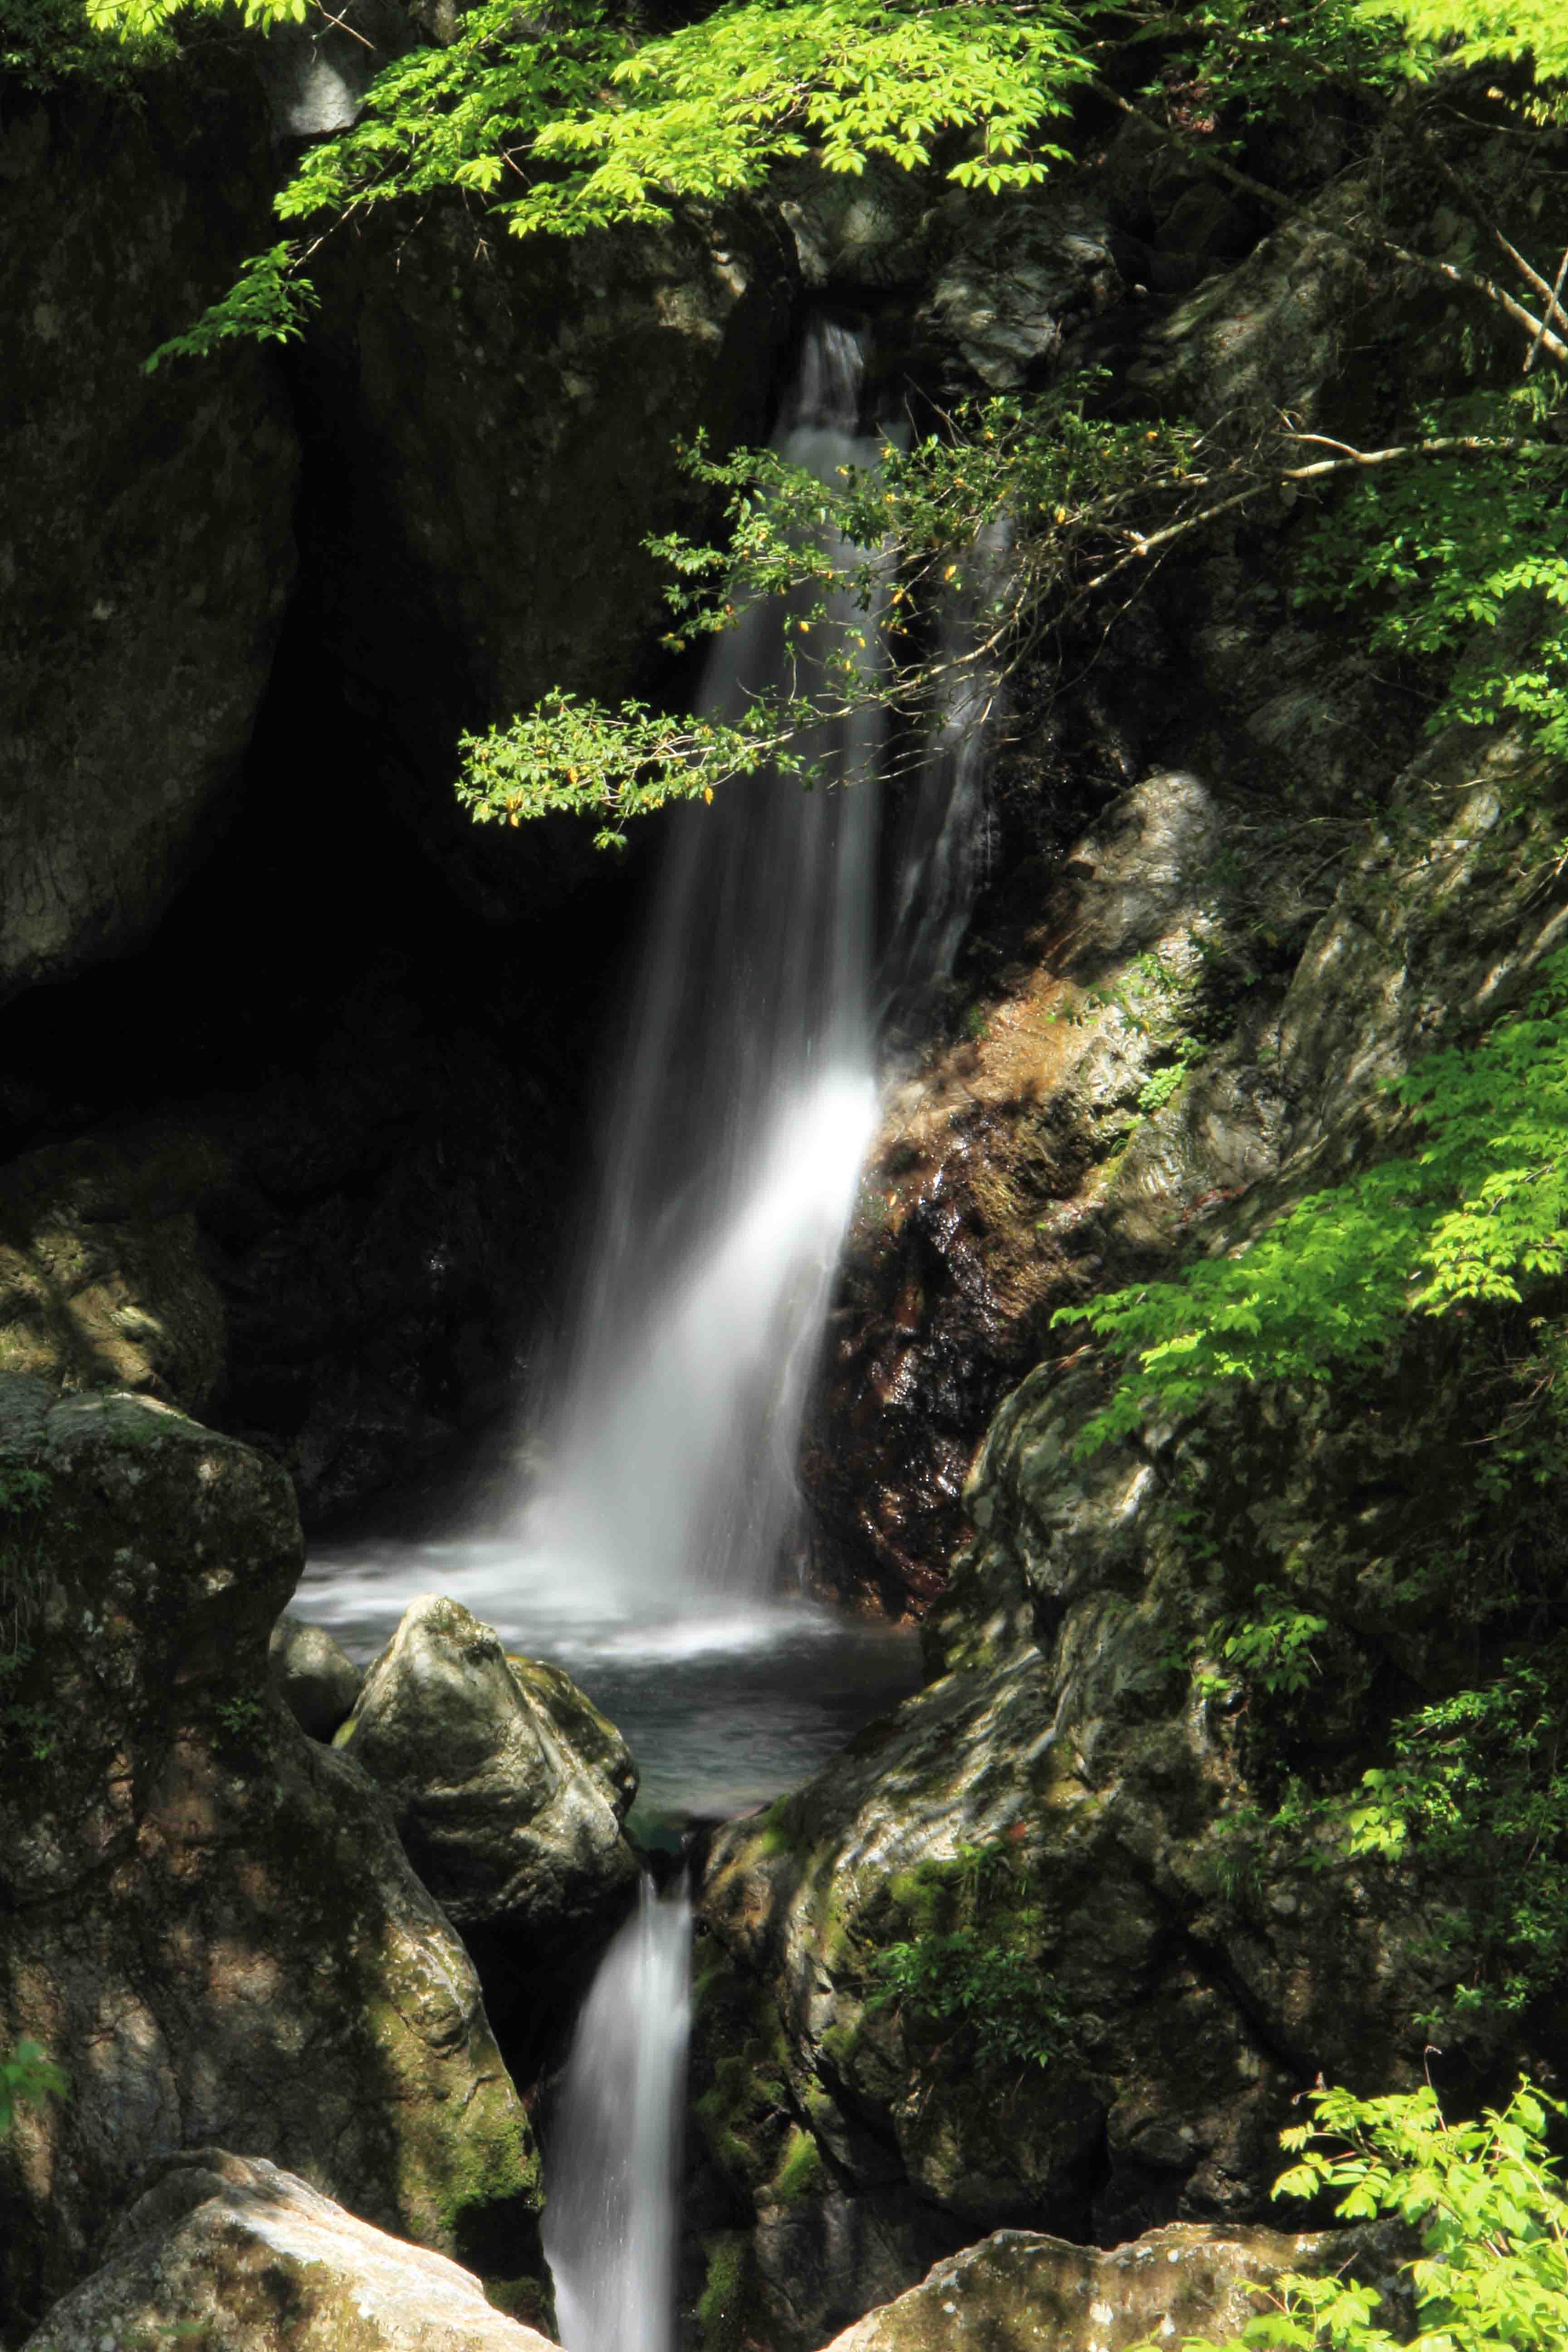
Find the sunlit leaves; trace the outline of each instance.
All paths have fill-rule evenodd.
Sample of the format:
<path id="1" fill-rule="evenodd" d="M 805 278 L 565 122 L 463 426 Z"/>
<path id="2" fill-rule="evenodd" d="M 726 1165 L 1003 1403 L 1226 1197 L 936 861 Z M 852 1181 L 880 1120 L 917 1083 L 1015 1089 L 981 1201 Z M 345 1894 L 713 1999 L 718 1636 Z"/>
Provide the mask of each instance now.
<path id="1" fill-rule="evenodd" d="M 1342 2221 L 1397 2220 L 1419 2233 L 1422 2254 L 1407 2265 L 1416 2308 L 1417 2334 L 1394 2333 L 1384 2326 L 1377 2290 L 1342 2271 L 1321 2277 L 1289 2273 L 1259 2295 L 1266 2307 L 1228 2341 L 1255 2352 L 1558 2352 L 1568 2337 L 1568 2200 L 1545 2139 L 1549 2116 L 1563 2117 L 1560 2104 L 1524 2082 L 1504 2109 L 1486 2108 L 1476 2121 L 1448 2123 L 1431 2087 L 1368 2100 L 1340 2088 L 1321 2088 L 1311 2095 L 1312 2123 L 1282 2132 L 1281 2147 L 1297 2159 L 1277 2182 L 1275 2195 L 1304 2200 L 1329 2190 Z M 1181 2352 L 1218 2352 L 1211 2339 L 1188 2336 Z"/>
<path id="2" fill-rule="evenodd" d="M 1335 1367 L 1374 1360 L 1411 1312 L 1443 1313 L 1471 1300 L 1518 1300 L 1531 1284 L 1568 1265 L 1568 950 L 1544 963 L 1531 1008 L 1470 1047 L 1443 1049 L 1422 1061 L 1398 1088 L 1423 1141 L 1408 1157 L 1379 1162 L 1345 1184 L 1308 1197 L 1237 1254 L 1192 1265 L 1179 1279 L 1114 1292 L 1056 1319 L 1083 1319 L 1124 1359 L 1124 1369 L 1108 1404 L 1085 1426 L 1083 1452 L 1137 1429 L 1151 1412 L 1189 1410 L 1226 1383 L 1278 1378 L 1326 1379 Z"/>
<path id="3" fill-rule="evenodd" d="M 282 243 L 246 261 L 234 286 L 187 331 L 163 343 L 142 364 L 149 374 L 168 359 L 208 357 L 224 342 L 231 340 L 288 341 L 298 339 L 319 299 L 311 283 L 298 273 L 298 248 L 289 243 Z"/>

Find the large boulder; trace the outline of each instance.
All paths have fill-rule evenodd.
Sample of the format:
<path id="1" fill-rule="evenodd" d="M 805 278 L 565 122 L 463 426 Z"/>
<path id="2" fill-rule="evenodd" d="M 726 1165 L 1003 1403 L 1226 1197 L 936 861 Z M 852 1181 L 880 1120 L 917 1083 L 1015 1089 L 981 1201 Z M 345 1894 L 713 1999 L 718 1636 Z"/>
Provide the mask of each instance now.
<path id="1" fill-rule="evenodd" d="M 1146 2341 L 1173 2346 L 1196 2334 L 1228 2342 L 1258 2310 L 1258 2294 L 1286 2272 L 1317 2273 L 1350 2263 L 1357 2275 L 1388 2292 L 1394 2268 L 1394 2245 L 1365 2231 L 1289 2235 L 1260 2228 L 1235 2231 L 1175 2224 L 1106 2252 L 1027 2232 L 1002 2231 L 936 2266 L 920 2285 L 868 2314 L 835 2338 L 829 2352 L 946 2352 L 983 2345 L 985 2352 L 1036 2352 L 1044 2339 L 1053 2352 L 1121 2352 Z"/>
<path id="2" fill-rule="evenodd" d="M 537 1953 L 599 1938 L 625 1906 L 640 1875 L 636 1857 L 621 1834 L 621 1821 L 637 1786 L 623 1743 L 565 1675 L 508 1657 L 497 1634 L 450 1598 L 427 1596 L 413 1603 L 376 1661 L 335 1744 L 365 1770 L 382 1790 L 415 1869 L 458 1927 L 512 1929 Z"/>
<path id="3" fill-rule="evenodd" d="M 38 2352 L 96 2352 L 192 2335 L 215 2352 L 545 2352 L 547 2339 L 502 2315 L 487 2301 L 479 2281 L 449 2260 L 375 2230 L 267 2159 L 240 2158 L 219 2149 L 197 2149 L 175 2158 L 117 2224 L 105 2266 L 53 2307 L 30 2345 Z"/>
<path id="4" fill-rule="evenodd" d="M 151 1399 L 100 1391 L 58 1401 L 41 1382 L 0 1380 L 0 1494 L 5 1508 L 0 1752 L 0 2046 L 30 2035 L 70 2065 L 69 2097 L 19 2116 L 0 2145 L 0 2296 L 15 2327 L 74 2284 L 101 2254 L 104 2231 L 148 2163 L 188 2146 L 243 2140 L 373 2221 L 469 2262 L 537 2302 L 539 2171 L 526 2118 L 497 2052 L 468 1956 L 406 1863 L 374 1789 L 350 1762 L 307 1741 L 268 1686 L 267 1638 L 298 1576 L 303 1552 L 289 1481 L 272 1464 Z"/>
<path id="5" fill-rule="evenodd" d="M 124 951 L 148 935 L 218 823 L 255 718 L 293 571 L 292 509 L 298 449 L 276 362 L 252 344 L 147 377 L 142 364 L 161 340 L 184 328 L 267 238 L 267 127 L 258 95 L 233 54 L 208 44 L 173 73 L 149 76 L 133 99 L 88 89 L 37 94 L 8 88 L 0 146 L 0 310 L 8 321 L 5 385 L 6 505 L 0 538 L 0 698 L 8 717 L 0 755 L 0 997 Z"/>

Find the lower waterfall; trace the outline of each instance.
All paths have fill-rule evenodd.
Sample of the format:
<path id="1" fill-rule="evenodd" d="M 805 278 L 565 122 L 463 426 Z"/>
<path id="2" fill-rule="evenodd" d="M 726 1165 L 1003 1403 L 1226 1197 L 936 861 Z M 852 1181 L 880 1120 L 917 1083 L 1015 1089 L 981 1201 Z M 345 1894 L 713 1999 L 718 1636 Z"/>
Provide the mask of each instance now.
<path id="1" fill-rule="evenodd" d="M 569 2352 L 668 2352 L 673 2332 L 681 2109 L 689 2023 L 689 1967 L 691 1914 L 684 1882 L 662 1895 L 645 1878 L 638 1907 L 606 1951 L 577 2021 L 562 2088 L 560 2120 L 552 2135 L 544 2244 L 555 2287 L 562 2339 Z"/>

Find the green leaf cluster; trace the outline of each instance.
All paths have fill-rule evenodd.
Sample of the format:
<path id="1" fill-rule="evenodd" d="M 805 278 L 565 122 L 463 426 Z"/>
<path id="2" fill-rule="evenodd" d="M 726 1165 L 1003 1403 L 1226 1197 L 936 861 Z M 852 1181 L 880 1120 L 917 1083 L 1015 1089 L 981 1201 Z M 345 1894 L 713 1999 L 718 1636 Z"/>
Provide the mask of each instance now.
<path id="1" fill-rule="evenodd" d="M 1341 1870 L 1347 1862 L 1417 1863 L 1430 1882 L 1448 1890 L 1456 1929 L 1447 1949 L 1462 1948 L 1471 1963 L 1450 1998 L 1455 2019 L 1486 2021 L 1517 2013 L 1560 1989 L 1568 1937 L 1568 1756 L 1564 1756 L 1564 1727 L 1568 1722 L 1568 1648 L 1560 1641 L 1505 1663 L 1493 1678 L 1415 1709 L 1392 1727 L 1389 1762 L 1368 1769 L 1352 1790 L 1315 1797 L 1295 1783 L 1267 1828 L 1299 1843 L 1301 1858 L 1314 1870 Z"/>
<path id="2" fill-rule="evenodd" d="M 1186 1412 L 1228 1384 L 1271 1379 L 1325 1380 L 1338 1368 L 1375 1362 L 1413 1311 L 1439 1315 L 1472 1302 L 1520 1302 L 1528 1287 L 1568 1267 L 1568 950 L 1545 959 L 1529 1007 L 1473 1045 L 1445 1047 L 1426 1056 L 1395 1088 L 1421 1142 L 1409 1155 L 1380 1161 L 1342 1185 L 1303 1198 L 1262 1234 L 1222 1257 L 1197 1262 L 1173 1280 L 1110 1292 L 1084 1307 L 1058 1309 L 1057 1322 L 1085 1321 L 1123 1358 L 1123 1369 L 1108 1403 L 1088 1422 L 1079 1442 L 1081 1454 L 1136 1430 L 1151 1414 Z"/>
<path id="3" fill-rule="evenodd" d="M 1304 2198 L 1337 2191 L 1336 2212 L 1347 2221 L 1397 2220 L 1419 2233 L 1422 2253 L 1406 2265 L 1415 2304 L 1417 2332 L 1413 2338 L 1385 2326 L 1377 2289 L 1347 2271 L 1322 2276 L 1289 2273 L 1263 2293 L 1267 2305 L 1227 2342 L 1258 2352 L 1557 2352 L 1568 2339 L 1568 2198 L 1545 2139 L 1551 2119 L 1563 2119 L 1563 2106 L 1525 2082 L 1503 2109 L 1488 2108 L 1473 2122 L 1448 2123 L 1432 2088 L 1368 2099 L 1334 2087 L 1312 2094 L 1312 2122 L 1283 2132 L 1280 2145 L 1298 2159 L 1276 2183 L 1276 2197 Z M 1187 2336 L 1181 2352 L 1220 2352 L 1211 2338 Z M 1157 2352 L 1150 2342 L 1134 2352 Z"/>
<path id="4" fill-rule="evenodd" d="M 74 80 L 116 92 L 133 92 L 138 75 L 150 67 L 168 62 L 177 52 L 169 36 L 156 32 L 122 35 L 102 29 L 93 19 L 84 0 L 0 0 L 0 73 L 35 92 L 47 92 Z"/>
<path id="5" fill-rule="evenodd" d="M 40 2105 L 47 2098 L 64 2095 L 68 2089 L 68 2077 L 35 2040 L 23 2037 L 9 2054 L 0 2053 L 0 2133 L 7 2129 L 19 2105 Z"/>
<path id="6" fill-rule="evenodd" d="M 1365 16 L 1396 21 L 1406 35 L 1416 68 L 1430 73 L 1440 62 L 1463 67 L 1529 59 L 1541 80 L 1568 76 L 1568 20 L 1558 0 L 1373 0 Z"/>
<path id="7" fill-rule="evenodd" d="M 951 1863 L 929 1864 L 894 1884 L 893 1897 L 916 1931 L 879 1948 L 866 1969 L 867 2011 L 907 2008 L 950 2037 L 962 2032 L 977 2066 L 1015 2072 L 1023 2066 L 1048 2067 L 1070 2043 L 1073 2022 L 1066 2000 L 1042 1959 L 1043 1915 L 1004 1845 L 963 1848 Z"/>
<path id="8" fill-rule="evenodd" d="M 1427 725 L 1433 733 L 1456 720 L 1487 724 L 1518 713 L 1541 746 L 1559 755 L 1568 752 L 1568 446 L 1509 436 L 1507 404 L 1486 397 L 1469 400 L 1428 421 L 1433 436 L 1473 436 L 1475 449 L 1368 477 L 1321 523 L 1305 551 L 1298 583 L 1298 599 L 1366 614 L 1371 647 L 1403 658 L 1441 659 L 1447 683 Z M 1532 424 L 1558 402 L 1557 387 L 1531 402 Z"/>

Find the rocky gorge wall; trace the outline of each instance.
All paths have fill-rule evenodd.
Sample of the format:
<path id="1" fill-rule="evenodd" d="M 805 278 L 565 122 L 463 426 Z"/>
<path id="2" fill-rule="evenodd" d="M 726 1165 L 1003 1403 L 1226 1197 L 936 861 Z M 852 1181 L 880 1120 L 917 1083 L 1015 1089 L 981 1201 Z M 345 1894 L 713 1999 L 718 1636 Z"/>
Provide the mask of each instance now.
<path id="1" fill-rule="evenodd" d="M 601 876 L 569 833 L 471 834 L 451 808 L 449 745 L 552 682 L 613 694 L 658 670 L 647 530 L 691 518 L 668 446 L 705 421 L 720 439 L 757 435 L 801 294 L 855 307 L 916 404 L 1100 362 L 1130 410 L 1285 404 L 1326 430 L 1366 402 L 1404 320 L 1394 291 L 1344 256 L 1317 190 L 1338 161 L 1331 129 L 1279 137 L 1298 217 L 1266 236 L 1256 211 L 1182 159 L 1106 138 L 1093 160 L 1000 220 L 877 182 L 564 257 L 478 240 L 457 211 L 348 242 L 300 350 L 149 378 L 138 363 L 260 239 L 279 158 L 278 91 L 220 46 L 145 99 L 7 89 L 0 115 L 5 315 L 20 321 L 0 1167 L 4 1467 L 49 1481 L 50 1535 L 7 1487 L 0 2049 L 25 2030 L 88 2055 L 71 2103 L 23 2120 L 0 2153 L 7 2341 L 107 2252 L 153 2158 L 223 2144 L 485 2275 L 492 2294 L 546 2320 L 533 2132 L 455 1929 L 474 1854 L 438 1841 L 394 1763 L 376 1777 L 373 1709 L 334 1752 L 307 1742 L 266 1692 L 266 1632 L 292 1590 L 300 1544 L 514 1407 L 549 1317 L 589 1083 L 637 879 Z M 1418 701 L 1352 629 L 1290 600 L 1298 517 L 1270 513 L 1173 562 L 1066 689 L 1021 679 L 994 782 L 991 866 L 950 1002 L 892 1087 L 843 1269 L 804 1470 L 824 1585 L 926 1622 L 930 1679 L 898 1716 L 762 1818 L 723 1827 L 702 1864 L 687 2315 L 711 2349 L 803 2352 L 999 2228 L 1103 2246 L 1163 2226 L 1236 2229 L 1263 2213 L 1288 2101 L 1321 2071 L 1376 2089 L 1411 2078 L 1465 1939 L 1443 1889 L 1394 1869 L 1312 1872 L 1267 1838 L 1237 1860 L 1221 1820 L 1254 1795 L 1256 1752 L 1375 1753 L 1389 1720 L 1455 1658 L 1409 1563 L 1443 1539 L 1451 1466 L 1485 1436 L 1487 1406 L 1436 1339 L 1379 1383 L 1155 1429 L 1084 1465 L 1072 1444 L 1103 1391 L 1050 1316 L 1113 1284 L 1235 1247 L 1279 1204 L 1357 1164 L 1387 1133 L 1384 1082 L 1446 1023 L 1472 1026 L 1520 1002 L 1563 922 L 1562 775 L 1512 740 L 1456 731 L 1428 745 Z M 1195 1689 L 1190 1644 L 1262 1583 L 1289 1573 L 1347 1623 L 1318 1720 L 1268 1721 Z M 925 1934 L 983 1934 L 1036 1988 L 1023 2056 L 878 1994 L 877 1954 Z M 484 1652 L 483 1768 L 547 1745 L 513 1667 Z M 1463 2094 L 1561 2048 L 1539 2015 L 1500 2050 L 1456 2038 L 1447 2078 Z M 576 1780 L 562 1809 L 605 1863 L 612 1898 L 626 1794 Z"/>

